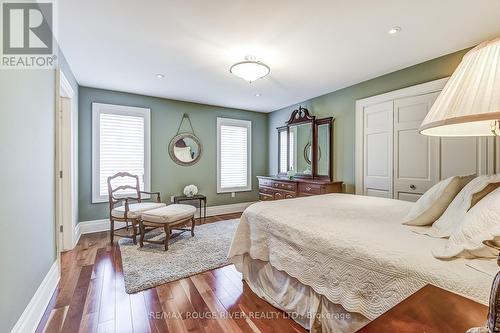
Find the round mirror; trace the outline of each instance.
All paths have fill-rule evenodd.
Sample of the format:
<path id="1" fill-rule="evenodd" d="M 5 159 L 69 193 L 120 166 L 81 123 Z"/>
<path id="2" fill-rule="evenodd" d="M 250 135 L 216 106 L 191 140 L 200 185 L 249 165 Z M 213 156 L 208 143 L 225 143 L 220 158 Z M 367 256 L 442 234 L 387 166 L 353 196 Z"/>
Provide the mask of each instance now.
<path id="1" fill-rule="evenodd" d="M 308 142 L 305 147 L 304 150 L 304 158 L 307 163 L 307 164 L 311 164 L 312 156 L 312 146 L 310 142 Z M 318 162 L 321 158 L 321 150 L 319 146 L 318 149 Z"/>
<path id="2" fill-rule="evenodd" d="M 174 137 L 171 141 L 169 145 L 169 154 L 173 161 L 179 165 L 188 166 L 195 164 L 201 156 L 202 150 L 202 146 L 198 138 L 194 135 L 190 133 L 180 133 Z"/>

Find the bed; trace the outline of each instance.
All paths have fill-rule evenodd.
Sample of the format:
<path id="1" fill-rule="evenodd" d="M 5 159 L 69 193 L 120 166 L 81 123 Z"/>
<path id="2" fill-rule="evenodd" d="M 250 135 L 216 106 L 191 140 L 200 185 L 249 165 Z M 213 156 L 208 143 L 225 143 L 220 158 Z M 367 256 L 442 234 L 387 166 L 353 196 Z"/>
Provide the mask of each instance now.
<path id="1" fill-rule="evenodd" d="M 228 255 L 229 259 L 243 275 L 244 280 L 256 294 L 278 308 L 290 314 L 291 318 L 312 332 L 354 332 L 427 284 L 434 285 L 487 305 L 492 280 L 491 276 L 467 266 L 467 260 L 463 259 L 444 261 L 433 258 L 431 249 L 442 245 L 447 240 L 434 238 L 413 232 L 401 223 L 413 204 L 397 200 L 345 194 L 328 194 L 318 196 L 257 203 L 248 207 L 242 215 Z"/>

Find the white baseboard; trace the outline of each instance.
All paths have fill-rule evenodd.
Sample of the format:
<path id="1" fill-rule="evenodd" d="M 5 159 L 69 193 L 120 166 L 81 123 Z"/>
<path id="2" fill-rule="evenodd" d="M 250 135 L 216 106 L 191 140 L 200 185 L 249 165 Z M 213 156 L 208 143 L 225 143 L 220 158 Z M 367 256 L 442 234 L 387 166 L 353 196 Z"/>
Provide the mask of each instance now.
<path id="1" fill-rule="evenodd" d="M 31 333 L 35 331 L 44 313 L 59 282 L 58 263 L 55 261 L 30 301 L 24 311 L 11 331 L 11 333 Z"/>
<path id="2" fill-rule="evenodd" d="M 110 229 L 110 223 L 109 219 L 99 219 L 101 220 L 86 221 L 78 223 L 75 229 L 75 235 L 74 239 L 76 240 L 75 247 L 81 236 L 81 235 L 86 234 L 98 232 L 107 231 Z M 115 229 L 121 228 L 125 226 L 125 222 L 115 222 Z"/>
<path id="3" fill-rule="evenodd" d="M 227 214 L 234 213 L 242 212 L 249 206 L 256 202 L 243 202 L 245 203 L 240 203 L 224 205 L 216 206 L 207 206 L 207 216 L 211 216 Z M 198 215 L 198 211 L 197 209 L 197 213 Z"/>
<path id="4" fill-rule="evenodd" d="M 86 234 L 105 231 L 108 231 L 110 227 L 109 219 L 102 219 L 98 220 L 88 221 L 79 222 L 75 228 L 75 246 L 79 239 L 81 235 Z M 246 202 L 240 203 L 216 206 L 207 206 L 207 216 L 211 216 L 227 214 L 240 212 L 244 211 L 248 207 L 255 202 Z M 121 222 L 115 222 L 115 229 L 125 226 L 125 223 Z M 199 216 L 199 211 L 198 209 L 195 216 Z"/>

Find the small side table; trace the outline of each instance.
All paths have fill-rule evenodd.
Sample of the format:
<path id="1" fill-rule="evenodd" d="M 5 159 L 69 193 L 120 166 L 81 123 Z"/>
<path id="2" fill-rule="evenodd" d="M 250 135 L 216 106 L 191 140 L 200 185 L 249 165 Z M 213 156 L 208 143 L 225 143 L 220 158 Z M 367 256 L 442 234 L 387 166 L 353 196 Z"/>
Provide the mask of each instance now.
<path id="1" fill-rule="evenodd" d="M 184 201 L 189 201 L 198 200 L 199 202 L 199 206 L 200 212 L 199 210 L 199 215 L 200 221 L 202 218 L 202 201 L 203 203 L 203 219 L 206 219 L 206 210 L 207 206 L 206 205 L 206 201 L 207 199 L 205 195 L 198 194 L 191 197 L 185 196 L 186 195 L 180 196 L 175 196 L 174 199 L 174 203 L 178 204 Z"/>

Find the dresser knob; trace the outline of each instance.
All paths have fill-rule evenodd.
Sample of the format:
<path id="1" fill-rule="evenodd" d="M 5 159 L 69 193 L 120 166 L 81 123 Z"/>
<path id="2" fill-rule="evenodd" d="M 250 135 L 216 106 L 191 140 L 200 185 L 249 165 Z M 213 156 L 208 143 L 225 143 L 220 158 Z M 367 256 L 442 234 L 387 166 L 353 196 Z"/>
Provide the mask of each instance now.
<path id="1" fill-rule="evenodd" d="M 415 190 L 416 188 L 416 186 L 412 184 L 411 183 L 410 188 L 411 190 Z"/>

